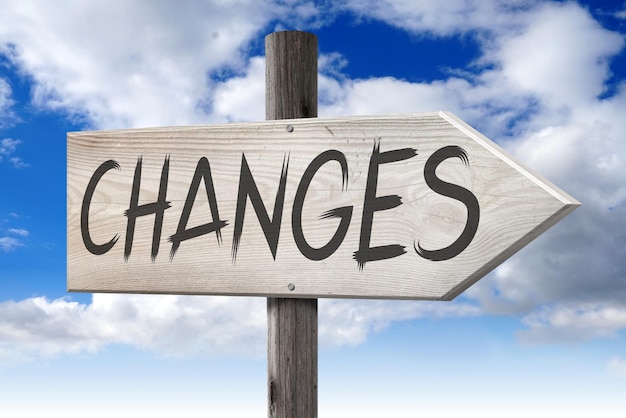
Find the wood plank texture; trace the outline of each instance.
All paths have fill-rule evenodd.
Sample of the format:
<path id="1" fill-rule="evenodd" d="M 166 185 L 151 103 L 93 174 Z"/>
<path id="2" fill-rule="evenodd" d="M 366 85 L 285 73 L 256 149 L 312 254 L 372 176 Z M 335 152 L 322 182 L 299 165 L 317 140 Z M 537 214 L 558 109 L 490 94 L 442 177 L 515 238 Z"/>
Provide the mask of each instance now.
<path id="1" fill-rule="evenodd" d="M 317 299 L 275 298 L 267 298 L 268 322 L 268 417 L 273 418 L 282 418 L 293 417 L 312 418 L 317 417 L 317 394 L 318 390 L 317 355 L 318 344 L 317 337 Z"/>
<path id="2" fill-rule="evenodd" d="M 265 39 L 266 61 L 266 120 L 292 119 L 317 117 L 317 37 L 312 33 L 296 31 L 282 31 L 268 35 Z"/>
<path id="3" fill-rule="evenodd" d="M 317 324 L 317 299 L 275 298 L 270 296 L 267 301 L 268 335 L 268 418 L 317 418 L 318 405 L 317 372 L 318 357 Z M 266 57 L 266 120 L 317 117 L 317 37 L 311 33 L 295 31 L 273 33 L 265 37 Z M 294 279 L 297 273 L 292 271 L 282 279 Z"/>
<path id="4" fill-rule="evenodd" d="M 577 207 L 579 202 L 511 158 L 506 152 L 450 113 L 431 113 L 333 119 L 298 119 L 239 124 L 68 133 L 67 163 L 68 291 L 255 295 L 293 297 L 341 297 L 450 300 Z M 221 242 L 214 232 L 183 241 L 172 259 L 169 238 L 176 233 L 195 169 L 202 156 L 208 159 L 220 218 L 228 223 L 221 231 Z M 462 201 L 438 194 L 425 183 L 424 172 L 426 161 L 440 148 L 456 145 L 467 151 L 467 165 L 459 158 L 446 159 L 437 167 L 436 177 L 471 191 L 480 205 L 480 221 L 471 243 L 458 255 L 446 261 L 432 261 L 419 256 L 414 249 L 417 244 L 429 250 L 446 247 L 458 238 L 467 222 L 467 209 Z M 417 150 L 415 157 L 379 165 L 375 196 L 400 195 L 402 205 L 374 212 L 369 246 L 403 245 L 407 253 L 390 259 L 366 262 L 361 270 L 353 254 L 359 249 L 367 178 L 375 146 L 380 153 L 409 147 Z M 337 150 L 345 156 L 349 173 L 344 186 L 340 164 L 334 160 L 322 165 L 312 179 L 302 207 L 302 231 L 311 248 L 319 248 L 328 243 L 339 226 L 339 218 L 319 219 L 324 213 L 339 207 L 352 207 L 352 217 L 345 237 L 330 257 L 317 261 L 306 258 L 296 245 L 291 221 L 295 195 L 308 165 L 325 150 Z M 243 154 L 271 220 L 283 166 L 288 163 L 283 210 L 275 260 L 249 197 L 235 260 L 233 246 L 239 184 Z M 157 201 L 165 157 L 169 158 L 166 200 L 172 205 L 164 213 L 158 255 L 151 257 L 155 215 L 137 217 L 130 256 L 124 260 L 127 221 L 134 176 L 139 157 L 142 163 L 138 205 Z M 87 250 L 81 232 L 81 212 L 87 186 L 95 171 L 107 160 L 115 160 L 120 168 L 107 171 L 95 187 L 88 213 L 88 229 L 91 240 L 98 246 L 120 237 L 106 254 L 94 255 Z M 205 225 L 213 220 L 203 181 L 195 197 L 186 227 Z"/>

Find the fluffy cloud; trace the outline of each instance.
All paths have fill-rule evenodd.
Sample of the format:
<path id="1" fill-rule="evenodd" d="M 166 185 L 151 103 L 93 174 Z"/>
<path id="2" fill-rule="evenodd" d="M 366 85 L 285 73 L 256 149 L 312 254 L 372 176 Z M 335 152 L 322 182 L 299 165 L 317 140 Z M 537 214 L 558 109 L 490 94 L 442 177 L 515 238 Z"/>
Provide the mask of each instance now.
<path id="1" fill-rule="evenodd" d="M 3 157 L 5 157 L 9 156 L 14 152 L 21 141 L 15 139 L 9 138 L 5 138 L 0 141 L 0 161 L 2 161 Z"/>
<path id="2" fill-rule="evenodd" d="M 353 0 L 342 2 L 343 8 L 363 17 L 379 19 L 391 25 L 423 35 L 446 36 L 457 35 L 476 30 L 505 31 L 516 29 L 519 12 L 532 7 L 539 2 L 535 0 L 493 0 L 489 1 L 455 0 L 446 1 L 430 0 L 421 0 L 418 5 L 410 0 Z"/>
<path id="3" fill-rule="evenodd" d="M 518 158 L 580 200 L 582 207 L 494 272 L 467 291 L 467 295 L 477 300 L 490 312 L 529 315 L 525 320 L 535 335 L 541 330 L 564 333 L 577 331 L 574 321 L 559 325 L 551 320 L 537 321 L 547 315 L 543 307 L 563 303 L 564 311 L 574 304 L 598 306 L 623 304 L 626 299 L 626 173 L 623 169 L 626 159 L 623 133 L 626 127 L 622 114 L 626 104 L 626 90 L 621 83 L 609 94 L 610 59 L 624 48 L 623 35 L 603 29 L 589 12 L 574 3 L 528 2 L 514 4 L 510 2 L 425 2 L 419 7 L 411 7 L 408 2 L 390 0 L 381 2 L 349 2 L 348 7 L 366 17 L 380 19 L 414 33 L 439 36 L 460 34 L 472 28 L 483 53 L 476 63 L 481 70 L 472 75 L 460 73 L 444 80 L 418 84 L 392 78 L 341 81 L 329 89 L 333 98 L 324 110 L 331 114 L 374 113 L 431 110 L 437 108 L 451 110 L 500 143 Z M 615 330 L 626 328 L 620 321 L 613 323 Z M 604 337 L 611 333 L 597 333 L 594 337 Z"/>
<path id="4" fill-rule="evenodd" d="M 216 85 L 212 96 L 213 108 L 213 118 L 222 121 L 234 122 L 245 121 L 259 121 L 265 119 L 265 61 L 264 57 L 253 57 L 249 61 L 245 72 Z"/>
<path id="5" fill-rule="evenodd" d="M 474 36 L 482 53 L 469 74 L 460 68 L 447 78 L 433 82 L 413 83 L 391 77 L 351 80 L 342 74 L 342 58 L 336 55 L 320 57 L 320 116 L 386 113 L 443 109 L 452 111 L 507 148 L 511 153 L 583 202 L 584 206 L 465 293 L 490 313 L 519 313 L 526 328 L 518 336 L 527 343 L 610 337 L 626 327 L 621 307 L 626 299 L 626 151 L 623 135 L 626 130 L 626 84 L 619 84 L 609 92 L 610 59 L 624 48 L 623 35 L 603 29 L 587 10 L 572 2 L 432 0 L 416 3 L 404 0 L 348 0 L 321 7 L 308 2 L 285 1 L 270 6 L 269 2 L 237 1 L 215 7 L 215 2 L 176 4 L 137 1 L 113 9 L 94 3 L 77 3 L 64 7 L 57 3 L 22 1 L 5 8 L 0 23 L 0 51 L 36 82 L 33 99 L 40 106 L 68 111 L 95 127 L 139 126 L 253 120 L 263 119 L 263 58 L 245 56 L 259 48 L 259 34 L 278 16 L 293 16 L 294 25 L 302 30 L 318 26 L 341 10 L 368 19 L 377 19 L 419 36 Z M 80 318 L 76 329 L 54 331 L 72 344 L 30 344 L 30 349 L 51 352 L 95 349 L 112 341 L 168 353 L 177 353 L 176 339 L 187 338 L 190 351 L 220 351 L 218 333 L 196 331 L 211 328 L 219 329 L 233 345 L 261 347 L 264 310 L 258 301 L 241 299 L 199 299 L 188 297 L 136 297 L 95 295 L 91 305 L 35 299 L 3 304 L 1 310 L 28 312 L 48 323 L 70 312 Z M 328 301 L 320 312 L 320 339 L 329 344 L 356 344 L 391 321 L 439 315 L 477 315 L 477 308 L 460 304 L 438 305 L 404 303 Z M 4 321 L 4 344 L 18 332 L 17 322 Z M 253 342 L 229 330 L 244 320 Z M 25 332 L 20 343 L 28 345 L 39 330 Z M 11 98 L 0 79 L 0 98 Z M 331 316 L 337 323 L 329 329 Z"/>
<path id="6" fill-rule="evenodd" d="M 518 124 L 518 133 L 506 143 L 512 153 L 580 200 L 584 205 L 553 230 L 541 237 L 493 274 L 470 290 L 469 294 L 479 299 L 486 308 L 496 312 L 527 312 L 535 307 L 560 301 L 566 304 L 623 304 L 626 299 L 626 248 L 626 173 L 622 168 L 626 162 L 623 133 L 626 125 L 621 115 L 626 101 L 626 91 L 621 84 L 611 96 L 603 97 L 610 75 L 608 64 L 610 57 L 624 47 L 623 38 L 600 27 L 587 12 L 572 4 L 541 6 L 523 32 L 503 38 L 501 52 L 491 51 L 490 55 L 500 67 L 502 79 L 511 84 L 512 89 L 524 90 L 537 100 L 536 110 Z M 524 46 L 535 59 L 523 64 L 507 50 L 509 46 Z M 555 31 L 546 42 L 534 42 L 548 25 Z M 549 320 L 544 326 L 555 325 Z M 551 58 L 540 58 L 547 53 Z"/>
<path id="7" fill-rule="evenodd" d="M 34 103 L 45 108 L 68 112 L 76 119 L 93 128 L 107 128 L 177 125 L 222 121 L 219 109 L 214 113 L 214 92 L 219 90 L 217 79 L 244 71 L 247 64 L 246 56 L 276 18 L 289 23 L 288 29 L 317 26 L 326 18 L 330 8 L 310 1 L 292 0 L 275 1 L 261 0 L 156 2 L 144 0 L 128 2 L 112 7 L 108 3 L 65 1 L 52 3 L 44 1 L 27 0 L 3 6 L 3 14 L 0 18 L 0 51 L 19 69 L 32 77 L 35 84 L 32 94 Z M 3 86 L 0 81 L 0 106 L 3 98 Z"/>
<path id="8" fill-rule="evenodd" d="M 619 305 L 614 305 L 606 304 L 561 304 L 551 307 L 544 307 L 524 317 L 522 322 L 529 328 L 518 332 L 518 337 L 524 342 L 528 343 L 579 342 L 599 338 L 606 338 L 615 337 L 619 330 L 626 328 L 626 307 Z"/>
<path id="9" fill-rule="evenodd" d="M 545 110 L 551 110 L 549 117 L 554 117 L 553 111 L 564 112 L 569 109 L 584 106 L 604 92 L 608 71 L 609 58 L 619 52 L 625 43 L 621 34 L 611 32 L 603 28 L 583 9 L 571 2 L 562 5 L 546 4 L 527 15 L 528 21 L 520 33 L 509 33 L 497 39 L 489 52 L 494 55 L 489 58 L 501 64 L 502 76 L 506 81 L 520 90 L 529 92 L 540 100 Z"/>
<path id="10" fill-rule="evenodd" d="M 18 239 L 14 237 L 6 236 L 4 237 L 0 237 L 0 250 L 4 251 L 5 252 L 9 252 L 14 250 L 19 247 L 23 246 L 23 243 Z"/>
<path id="11" fill-rule="evenodd" d="M 382 301 L 378 300 L 370 301 L 325 300 L 319 306 L 319 337 L 322 344 L 327 346 L 354 345 L 363 343 L 371 332 L 377 332 L 386 328 L 392 321 L 410 320 L 422 318 L 445 318 L 478 316 L 483 313 L 481 309 L 471 304 L 455 302 L 451 303 L 433 302 L 393 301 Z"/>
<path id="12" fill-rule="evenodd" d="M 15 250 L 20 247 L 23 247 L 24 245 L 23 239 L 29 236 L 29 231 L 21 228 L 9 228 L 0 238 L 0 251 L 6 252 L 10 252 Z M 1 229 L 0 233 L 2 233 Z"/>
<path id="13" fill-rule="evenodd" d="M 68 111 L 91 126 L 112 128 L 207 122 L 204 104 L 209 94 L 210 82 L 207 75 L 226 67 L 238 69 L 241 65 L 244 48 L 253 36 L 257 35 L 276 10 L 264 1 L 239 0 L 231 2 L 187 2 L 179 3 L 135 1 L 112 7 L 105 3 L 84 2 L 53 3 L 37 1 L 26 1 L 4 6 L 0 32 L 0 51 L 19 67 L 32 76 L 35 83 L 33 98 L 35 103 L 48 108 Z"/>
<path id="14" fill-rule="evenodd" d="M 217 298 L 181 296 L 116 295 L 96 294 L 88 305 L 65 299 L 49 300 L 42 297 L 26 299 L 18 302 L 8 301 L 0 303 L 0 348 L 8 358 L 10 353 L 23 353 L 29 355 L 55 355 L 63 353 L 92 352 L 110 344 L 128 344 L 141 349 L 151 350 L 168 356 L 215 354 L 227 355 L 234 354 L 255 355 L 263 351 L 265 330 L 264 301 L 252 298 Z"/>
<path id="15" fill-rule="evenodd" d="M 83 304 L 67 299 L 48 300 L 42 297 L 30 298 L 18 302 L 8 301 L 0 303 L 0 357 L 8 361 L 35 355 L 52 356 L 62 354 L 97 351 L 110 344 L 123 344 L 169 356 L 212 355 L 233 355 L 260 356 L 265 353 L 267 328 L 265 299 L 257 298 L 156 295 L 128 295 L 94 294 L 91 304 Z M 458 317 L 480 315 L 480 309 L 474 306 L 457 303 L 445 303 L 321 300 L 319 311 L 319 338 L 322 346 L 352 345 L 362 343 L 369 333 L 379 331 L 392 321 L 429 317 Z"/>
<path id="16" fill-rule="evenodd" d="M 615 357 L 611 358 L 607 364 L 607 370 L 612 374 L 617 377 L 622 378 L 626 378 L 626 360 L 625 360 L 618 356 L 613 356 Z"/>
<path id="17" fill-rule="evenodd" d="M 10 228 L 8 231 L 9 233 L 23 237 L 26 237 L 30 234 L 29 231 L 21 228 Z"/>
<path id="18" fill-rule="evenodd" d="M 0 141 L 0 162 L 6 159 L 16 168 L 24 168 L 29 166 L 29 164 L 25 163 L 21 158 L 13 155 L 17 147 L 22 141 L 10 138 L 5 138 Z"/>
<path id="19" fill-rule="evenodd" d="M 15 115 L 12 109 L 13 104 L 12 95 L 12 91 L 11 87 L 8 82 L 4 79 L 0 77 L 0 129 L 14 122 Z"/>

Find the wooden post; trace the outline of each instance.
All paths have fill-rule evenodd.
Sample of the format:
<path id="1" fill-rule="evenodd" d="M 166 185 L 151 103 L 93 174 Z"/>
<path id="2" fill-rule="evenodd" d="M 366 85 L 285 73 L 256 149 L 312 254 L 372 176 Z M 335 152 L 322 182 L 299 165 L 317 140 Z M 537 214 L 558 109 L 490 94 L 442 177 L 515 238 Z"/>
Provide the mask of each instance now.
<path id="1" fill-rule="evenodd" d="M 268 326 L 268 417 L 273 418 L 317 418 L 317 299 L 267 298 Z M 316 36 L 308 32 L 289 31 L 269 34 L 265 39 L 266 59 L 266 120 L 317 117 L 317 56 L 318 52 Z"/>

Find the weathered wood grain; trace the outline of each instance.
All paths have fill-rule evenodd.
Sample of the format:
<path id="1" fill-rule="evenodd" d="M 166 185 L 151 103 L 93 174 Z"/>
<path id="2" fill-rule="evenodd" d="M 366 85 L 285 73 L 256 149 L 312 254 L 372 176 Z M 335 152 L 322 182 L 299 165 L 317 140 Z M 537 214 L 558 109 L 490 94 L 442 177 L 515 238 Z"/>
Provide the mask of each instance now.
<path id="1" fill-rule="evenodd" d="M 252 295 L 295 297 L 345 297 L 449 300 L 454 297 L 577 207 L 579 202 L 508 156 L 503 150 L 448 112 L 334 119 L 308 119 L 269 121 L 256 123 L 69 133 L 67 154 L 68 232 L 68 289 L 72 291 Z M 299 252 L 292 235 L 291 216 L 295 193 L 305 168 L 320 153 L 331 148 L 345 154 L 349 172 L 345 191 L 338 162 L 329 162 L 314 176 L 303 205 L 303 233 L 312 246 L 323 245 L 335 233 L 339 219 L 318 219 L 324 212 L 342 206 L 354 206 L 348 233 L 335 253 L 320 262 L 307 259 Z M 437 168 L 437 177 L 472 191 L 480 205 L 480 223 L 471 244 L 459 255 L 449 260 L 434 262 L 417 256 L 412 246 L 417 242 L 430 250 L 448 245 L 458 237 L 466 223 L 467 211 L 462 202 L 436 193 L 425 183 L 423 172 L 426 161 L 437 149 L 454 144 L 466 150 L 470 164 L 466 166 L 458 159 L 448 159 Z M 402 206 L 374 213 L 370 246 L 397 244 L 406 246 L 406 254 L 386 260 L 367 262 L 361 271 L 352 256 L 358 250 L 364 198 L 370 157 L 377 141 L 381 152 L 408 147 L 417 149 L 417 156 L 403 161 L 380 165 L 376 196 L 396 194 L 402 197 Z M 171 244 L 166 239 L 175 233 L 197 162 L 205 156 L 210 163 L 221 218 L 227 221 L 220 244 L 213 233 L 182 242 L 173 260 L 169 256 Z M 239 178 L 243 153 L 271 218 L 283 162 L 289 160 L 280 236 L 274 260 L 250 202 L 246 206 L 245 222 L 235 263 L 231 255 Z M 150 256 L 154 216 L 138 217 L 131 256 L 124 262 L 126 217 L 137 159 L 142 157 L 143 167 L 139 204 L 156 201 L 162 167 L 166 156 L 170 159 L 167 199 L 172 205 L 165 212 L 159 252 L 154 262 Z M 118 234 L 119 242 L 105 255 L 96 256 L 87 251 L 81 237 L 80 221 L 81 205 L 87 185 L 96 168 L 109 159 L 117 161 L 122 169 L 108 171 L 97 185 L 89 213 L 89 228 L 94 243 L 105 243 Z M 204 187 L 200 188 L 187 226 L 201 225 L 212 220 Z"/>
<path id="2" fill-rule="evenodd" d="M 268 418 L 300 417 L 305 418 L 317 418 L 318 405 L 317 340 L 317 299 L 267 297 L 268 338 Z M 266 120 L 317 117 L 317 37 L 311 33 L 295 31 L 273 33 L 265 37 L 266 55 Z M 332 184 L 322 184 L 314 189 L 325 190 L 333 190 Z M 282 278 L 295 280 L 297 272 L 292 271 Z"/>

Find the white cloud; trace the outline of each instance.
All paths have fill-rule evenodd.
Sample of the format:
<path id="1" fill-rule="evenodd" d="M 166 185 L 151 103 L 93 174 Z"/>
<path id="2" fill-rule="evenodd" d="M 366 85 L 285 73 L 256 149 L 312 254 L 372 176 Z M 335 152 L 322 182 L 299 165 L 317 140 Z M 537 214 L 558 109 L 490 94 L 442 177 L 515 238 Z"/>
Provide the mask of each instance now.
<path id="1" fill-rule="evenodd" d="M 19 157 L 13 156 L 13 153 L 16 151 L 17 147 L 22 141 L 10 138 L 5 138 L 0 141 L 0 162 L 7 158 L 15 168 L 24 168 L 30 166 Z"/>
<path id="2" fill-rule="evenodd" d="M 9 233 L 20 236 L 25 237 L 29 235 L 29 231 L 21 228 L 11 228 L 7 230 Z"/>
<path id="3" fill-rule="evenodd" d="M 518 332 L 518 336 L 522 342 L 529 343 L 566 343 L 587 341 L 597 338 L 608 338 L 615 337 L 620 330 L 626 328 L 626 308 L 622 305 L 600 304 L 561 304 L 551 307 L 544 307 L 524 317 L 522 322 L 529 328 Z"/>
<path id="4" fill-rule="evenodd" d="M 4 79 L 0 77 L 0 128 L 2 128 L 13 123 L 15 119 L 15 115 L 12 109 L 14 102 L 11 97 L 12 95 L 12 90 L 10 84 Z"/>
<path id="5" fill-rule="evenodd" d="M 42 107 L 69 112 L 76 118 L 95 128 L 110 129 L 121 127 L 156 126 L 210 123 L 221 120 L 219 110 L 213 114 L 215 83 L 210 76 L 242 72 L 247 64 L 246 54 L 271 23 L 277 17 L 291 25 L 288 29 L 319 25 L 327 16 L 328 7 L 308 1 L 290 0 L 278 2 L 262 0 L 156 2 L 145 0 L 126 2 L 112 7 L 107 3 L 65 0 L 52 3 L 44 1 L 25 0 L 4 5 L 0 21 L 0 51 L 19 69 L 34 78 L 33 102 Z"/>
<path id="6" fill-rule="evenodd" d="M 0 237 L 0 250 L 5 252 L 9 252 L 14 250 L 18 248 L 19 247 L 23 246 L 23 244 L 19 239 L 12 237 Z"/>
<path id="7" fill-rule="evenodd" d="M 527 91 L 538 97 L 546 108 L 552 111 L 560 111 L 585 104 L 602 94 L 605 88 L 604 83 L 608 76 L 608 68 L 609 58 L 620 51 L 624 44 L 624 39 L 620 34 L 608 31 L 592 18 L 588 12 L 573 3 L 558 4 L 544 4 L 527 15 L 528 22 L 520 33 L 508 33 L 494 41 L 493 60 L 500 63 L 502 76 L 509 84 L 522 91 Z"/>
<path id="8" fill-rule="evenodd" d="M 354 301 L 348 300 L 322 300 L 319 307 L 319 333 L 320 343 L 327 346 L 356 345 L 363 343 L 371 333 L 380 331 L 386 328 L 391 322 L 424 318 L 447 318 L 477 316 L 482 314 L 482 310 L 474 305 L 456 302 L 395 301 L 367 300 Z"/>
<path id="9" fill-rule="evenodd" d="M 0 350 L 9 353 L 18 353 L 49 356 L 68 353 L 93 352 L 111 344 L 127 344 L 140 349 L 150 350 L 166 356 L 203 355 L 209 354 L 232 355 L 258 355 L 264 348 L 265 320 L 264 303 L 260 299 L 246 298 L 132 295 L 118 295 L 96 294 L 88 305 L 65 299 L 49 300 L 42 297 L 26 299 L 18 302 L 8 301 L 0 303 Z"/>
<path id="10" fill-rule="evenodd" d="M 465 80 L 457 78 L 431 84 L 421 84 L 411 83 L 390 77 L 361 80 L 352 80 L 342 77 L 340 70 L 342 59 L 335 54 L 320 56 L 320 68 L 322 72 L 318 79 L 319 100 L 318 111 L 320 117 L 424 111 L 435 109 L 449 109 L 460 111 L 459 103 L 464 101 L 464 97 L 471 94 L 470 90 L 475 89 Z M 215 85 L 213 96 L 212 119 L 221 122 L 248 121 L 263 120 L 265 116 L 265 63 L 263 57 L 253 57 L 242 74 L 231 78 Z"/>
<path id="11" fill-rule="evenodd" d="M 474 30 L 495 30 L 514 29 L 516 25 L 517 12 L 529 8 L 538 3 L 538 0 L 493 0 L 489 1 L 455 0 L 444 1 L 434 0 L 423 0 L 418 3 L 410 0 L 354 0 L 344 2 L 343 7 L 363 17 L 379 19 L 391 25 L 417 33 L 422 34 L 441 36 L 447 36 L 459 34 Z"/>
<path id="12" fill-rule="evenodd" d="M 429 3 L 424 7 L 441 8 L 443 22 L 438 34 L 465 30 L 464 25 L 478 28 L 484 36 L 477 37 L 484 52 L 478 63 L 486 68 L 475 76 L 453 77 L 436 82 L 417 84 L 391 78 L 348 81 L 333 86 L 334 101 L 324 108 L 329 114 L 378 113 L 443 109 L 452 110 L 494 139 L 507 138 L 502 143 L 521 160 L 582 201 L 583 207 L 467 292 L 489 310 L 498 313 L 529 312 L 538 306 L 558 300 L 577 302 L 617 302 L 626 300 L 626 291 L 622 283 L 626 273 L 626 259 L 624 251 L 626 224 L 626 148 L 623 135 L 626 127 L 622 114 L 626 103 L 626 90 L 622 88 L 613 96 L 602 99 L 609 76 L 608 61 L 625 46 L 622 35 L 604 30 L 585 10 L 573 3 L 547 3 L 500 11 L 496 22 L 507 16 L 514 25 L 482 25 L 482 18 L 470 10 L 466 15 L 469 22 L 462 24 L 451 8 L 462 10 L 470 3 L 451 2 L 444 7 Z M 384 19 L 408 30 L 422 32 L 434 24 L 417 19 L 415 25 L 395 15 L 404 10 L 410 17 L 423 12 L 421 8 L 408 9 L 408 3 L 388 1 L 392 8 L 361 8 L 365 15 Z"/>
<path id="13" fill-rule="evenodd" d="M 0 236 L 0 251 L 9 252 L 13 251 L 20 247 L 24 247 L 24 242 L 20 239 L 29 236 L 29 231 L 21 228 L 9 228 L 7 231 L 10 236 Z"/>
<path id="14" fill-rule="evenodd" d="M 543 307 L 557 302 L 589 306 L 622 306 L 626 298 L 626 246 L 626 154 L 624 109 L 626 105 L 626 88 L 623 83 L 612 96 L 603 98 L 610 75 L 608 64 L 612 56 L 620 52 L 624 46 L 623 35 L 603 29 L 586 10 L 573 3 L 528 3 L 528 7 L 506 8 L 502 2 L 483 2 L 465 14 L 467 22 L 461 22 L 456 13 L 469 7 L 470 2 L 426 2 L 411 8 L 407 2 L 395 1 L 379 2 L 380 6 L 364 1 L 352 3 L 352 7 L 364 14 L 417 33 L 431 32 L 440 35 L 463 32 L 469 27 L 478 29 L 478 40 L 483 54 L 476 64 L 486 68 L 474 75 L 459 73 L 445 80 L 426 83 L 412 83 L 388 77 L 362 80 L 343 80 L 339 77 L 321 77 L 321 97 L 330 98 L 321 106 L 320 115 L 367 114 L 442 109 L 451 110 L 503 145 L 518 158 L 580 200 L 584 206 L 465 293 L 491 312 L 529 314 L 526 321 L 532 329 L 519 334 L 522 339 L 550 342 L 550 332 L 556 332 L 555 340 L 601 337 L 626 328 L 619 319 L 604 328 L 573 331 L 574 323 L 557 327 Z M 483 25 L 483 18 L 492 12 L 478 9 L 483 5 L 496 4 L 494 25 Z M 413 18 L 436 8 L 440 13 L 441 23 Z M 497 24 L 508 19 L 512 25 Z"/>
<path id="15" fill-rule="evenodd" d="M 56 2 L 26 1 L 4 5 L 0 26 L 0 51 L 7 55 L 17 66 L 33 76 L 35 85 L 33 100 L 41 106 L 69 111 L 97 127 L 146 126 L 206 122 L 208 118 L 200 106 L 209 96 L 209 84 L 207 75 L 226 66 L 237 68 L 241 65 L 244 47 L 264 26 L 274 11 L 267 1 L 240 0 L 231 2 L 188 2 L 176 3 L 143 1 L 127 2 L 111 7 L 106 3 L 92 2 Z"/>
<path id="16" fill-rule="evenodd" d="M 15 139 L 9 138 L 5 138 L 0 141 L 0 160 L 1 162 L 2 158 L 10 155 L 15 151 L 17 146 L 22 142 L 20 141 Z"/>
<path id="17" fill-rule="evenodd" d="M 248 65 L 245 71 L 242 75 L 236 76 L 216 85 L 212 97 L 213 106 L 212 110 L 213 114 L 213 118 L 219 121 L 235 122 L 242 121 L 259 121 L 265 119 L 265 61 L 263 57 L 254 57 L 249 60 Z"/>
<path id="18" fill-rule="evenodd" d="M 626 299 L 626 289 L 623 284 L 626 272 L 626 173 L 623 169 L 626 159 L 626 150 L 623 133 L 626 129 L 626 123 L 620 115 L 626 103 L 626 95 L 622 90 L 614 97 L 602 100 L 589 100 L 587 104 L 572 109 L 571 116 L 528 132 L 515 142 L 509 144 L 510 149 L 522 160 L 579 199 L 583 206 L 556 227 L 535 241 L 504 266 L 469 290 L 469 294 L 479 299 L 484 306 L 497 311 L 526 311 L 534 306 L 555 301 L 623 303 Z"/>
<path id="19" fill-rule="evenodd" d="M 385 114 L 402 112 L 421 111 L 428 109 L 450 109 L 455 107 L 458 113 L 459 94 L 470 85 L 464 80 L 456 79 L 441 83 L 423 84 L 412 83 L 390 77 L 361 80 L 352 80 L 342 83 L 342 94 L 335 94 L 342 99 L 323 107 L 324 114 L 331 115 L 374 114 Z"/>
<path id="20" fill-rule="evenodd" d="M 626 84 L 621 84 L 613 96 L 602 98 L 608 84 L 610 58 L 624 47 L 623 35 L 604 30 L 585 9 L 573 2 L 505 1 L 453 1 L 357 0 L 342 2 L 342 8 L 365 18 L 378 19 L 419 36 L 472 36 L 483 54 L 469 73 L 461 68 L 447 79 L 416 84 L 390 77 L 352 80 L 342 75 L 343 60 L 337 55 L 320 57 L 320 116 L 387 113 L 444 109 L 458 114 L 581 201 L 584 206 L 466 292 L 491 313 L 523 313 L 527 328 L 519 337 L 533 342 L 607 337 L 624 328 L 619 308 L 626 299 L 626 171 L 625 120 Z M 217 8 L 216 3 L 185 3 L 175 8 L 165 3 L 137 2 L 110 9 L 92 2 L 69 5 L 23 1 L 4 8 L 0 21 L 0 50 L 36 81 L 35 99 L 41 106 L 72 111 L 99 128 L 253 120 L 263 119 L 263 58 L 246 58 L 246 47 L 273 18 L 290 9 L 297 17 L 294 24 L 302 29 L 321 24 L 326 10 L 306 2 L 283 2 L 279 8 L 264 2 L 233 2 Z M 437 315 L 449 308 L 447 315 L 457 315 L 464 305 L 445 305 L 432 311 L 419 304 L 329 301 L 326 305 L 338 323 L 319 334 L 329 344 L 354 344 L 390 321 Z M 75 308 L 88 320 L 111 321 L 103 306 L 111 302 L 130 309 L 143 302 L 97 296 L 93 304 Z M 157 337 L 121 328 L 120 336 L 133 335 L 118 341 L 166 352 L 172 349 Z M 242 303 L 225 298 L 234 310 L 221 320 L 234 325 Z M 191 340 L 201 351 L 219 349 L 191 333 Z M 606 314 L 611 322 L 596 329 L 588 323 Z M 173 311 L 182 312 L 182 296 L 168 301 Z M 210 80 L 210 74 L 235 74 L 219 80 Z M 193 321 L 189 315 L 181 314 L 179 321 Z M 148 329 L 153 319 L 143 316 Z M 76 342 L 83 350 L 91 346 Z"/>
<path id="21" fill-rule="evenodd" d="M 626 378 L 626 360 L 625 360 L 618 356 L 614 356 L 608 361 L 606 366 L 609 373 L 617 377 L 622 378 Z"/>
<path id="22" fill-rule="evenodd" d="M 52 356 L 62 354 L 97 351 L 110 344 L 124 344 L 166 356 L 238 355 L 259 356 L 265 352 L 267 330 L 266 303 L 264 298 L 158 295 L 130 295 L 94 294 L 91 304 L 83 304 L 67 299 L 48 300 L 42 297 L 30 298 L 18 302 L 8 301 L 0 303 L 0 357 L 4 357 L 5 362 L 30 356 Z M 370 333 L 382 330 L 392 321 L 429 317 L 459 317 L 480 315 L 480 309 L 474 306 L 456 303 L 377 301 L 321 300 L 319 312 L 319 338 L 322 346 L 354 345 L 364 342 Z"/>
<path id="23" fill-rule="evenodd" d="M 391 79 L 401 87 L 412 88 L 411 94 L 402 94 L 403 89 L 390 86 L 381 99 L 392 101 L 395 94 L 401 93 L 395 107 L 413 109 L 412 103 L 431 103 L 429 110 L 436 109 L 439 104 L 450 105 L 465 117 L 482 125 L 482 119 L 497 117 L 500 126 L 509 122 L 517 126 L 531 115 L 536 125 L 518 127 L 535 131 L 553 122 L 561 122 L 563 116 L 569 117 L 572 108 L 587 105 L 606 90 L 605 82 L 609 75 L 609 59 L 624 47 L 623 35 L 602 28 L 585 9 L 571 2 L 509 1 L 496 0 L 477 2 L 466 0 L 443 2 L 432 0 L 416 3 L 403 0 L 387 0 L 381 1 L 359 0 L 345 3 L 344 7 L 367 18 L 379 19 L 418 35 L 433 34 L 438 36 L 469 35 L 475 39 L 482 53 L 474 64 L 478 72 L 475 76 L 462 69 L 457 69 L 458 76 L 425 85 L 406 83 Z M 380 79 L 370 79 L 362 83 L 381 83 Z M 368 106 L 360 101 L 360 106 Z M 412 102 L 407 100 L 412 95 Z M 501 117 L 503 111 L 506 118 Z"/>
<path id="24" fill-rule="evenodd" d="M 25 162 L 19 157 L 11 157 L 10 160 L 14 167 L 18 169 L 25 168 L 30 166 L 31 165 Z"/>

